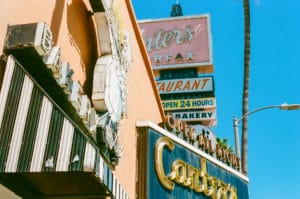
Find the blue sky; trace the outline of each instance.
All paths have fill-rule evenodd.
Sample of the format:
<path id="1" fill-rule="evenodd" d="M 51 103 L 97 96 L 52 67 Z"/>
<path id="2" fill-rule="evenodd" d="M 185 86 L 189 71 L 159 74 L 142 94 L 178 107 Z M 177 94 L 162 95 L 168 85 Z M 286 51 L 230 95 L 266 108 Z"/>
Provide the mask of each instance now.
<path id="1" fill-rule="evenodd" d="M 286 103 L 300 103 L 300 94 L 299 90 L 300 80 L 300 13 L 300 0 L 250 0 L 251 12 L 251 60 L 250 83 L 249 111 L 265 106 Z M 300 111 L 281 111 L 277 109 L 270 109 L 252 114 L 249 118 L 248 162 L 250 183 L 249 190 L 251 199 L 277 199 L 300 198 L 300 148 L 298 143 L 300 139 Z M 217 113 L 218 125 L 212 130 L 220 137 L 231 139 L 230 143 L 234 146 L 233 127 L 233 116 L 241 117 L 243 65 L 243 0 L 178 0 L 182 6 L 184 16 L 210 13 L 212 31 L 215 90 L 217 105 Z M 176 0 L 153 0 L 149 1 L 139 0 L 132 0 L 135 10 L 138 19 L 161 18 L 169 17 L 172 4 L 176 3 Z M 241 124 L 239 128 L 241 134 Z"/>

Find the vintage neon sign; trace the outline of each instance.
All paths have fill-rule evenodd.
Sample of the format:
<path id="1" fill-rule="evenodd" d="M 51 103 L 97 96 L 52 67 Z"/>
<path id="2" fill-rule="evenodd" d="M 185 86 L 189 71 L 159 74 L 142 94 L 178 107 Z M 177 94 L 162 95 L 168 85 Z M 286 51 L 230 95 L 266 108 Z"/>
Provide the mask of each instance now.
<path id="1" fill-rule="evenodd" d="M 181 137 L 186 141 L 196 147 L 202 150 L 218 159 L 232 167 L 236 169 L 240 169 L 240 159 L 238 156 L 231 153 L 227 150 L 221 147 L 220 147 L 218 143 L 215 143 L 201 132 L 197 133 L 197 136 L 196 133 L 196 129 L 191 126 L 184 121 L 174 118 L 172 114 L 167 114 L 165 118 L 164 119 L 164 124 L 166 129 L 177 134 L 177 136 Z"/>
<path id="2" fill-rule="evenodd" d="M 159 91 L 160 94 L 180 93 L 195 92 L 208 92 L 213 91 L 213 77 L 209 76 L 207 77 L 192 78 L 186 79 L 181 79 L 163 80 L 157 81 L 157 87 Z"/>
<path id="3" fill-rule="evenodd" d="M 162 103 L 164 110 L 172 110 L 191 109 L 211 109 L 216 108 L 216 99 L 214 98 L 197 98 L 193 99 L 189 99 L 171 100 L 162 100 Z"/>
<path id="4" fill-rule="evenodd" d="M 197 121 L 202 120 L 200 121 L 215 120 L 216 118 L 216 112 L 215 110 L 207 111 L 195 111 L 196 110 L 192 111 L 176 112 L 172 112 L 172 113 L 176 119 L 177 118 L 186 121 Z"/>
<path id="5" fill-rule="evenodd" d="M 159 63 L 164 62 L 162 61 L 169 62 L 173 60 L 173 59 L 177 62 L 183 61 L 187 60 L 185 61 L 192 61 L 194 59 L 193 54 L 192 52 L 188 52 L 185 54 L 178 53 L 174 56 L 173 56 L 169 54 L 164 55 L 166 56 L 156 55 L 155 55 L 154 59 L 155 63 Z"/>
<path id="6" fill-rule="evenodd" d="M 199 15 L 197 16 L 190 16 L 149 20 L 143 20 L 139 21 L 139 24 L 146 48 L 148 52 L 153 69 L 174 68 L 206 66 L 210 68 L 204 69 L 211 72 L 213 71 L 212 63 L 212 59 L 211 36 L 209 15 Z"/>
<path id="7" fill-rule="evenodd" d="M 153 32 L 154 38 L 150 37 L 145 39 L 145 41 L 144 41 L 148 52 L 151 52 L 153 49 L 158 50 L 162 48 L 168 48 L 172 43 L 178 45 L 182 44 L 183 43 L 189 43 L 192 41 L 193 37 L 194 31 L 192 31 L 190 26 L 186 26 L 183 30 L 177 29 L 176 28 L 173 30 L 168 30 L 160 29 L 158 32 L 154 33 Z M 183 34 L 181 33 L 184 32 Z"/>
<path id="8" fill-rule="evenodd" d="M 176 184 L 177 184 L 192 190 L 198 193 L 203 193 L 204 195 L 214 199 L 238 199 L 237 194 L 237 190 L 233 185 L 227 184 L 221 180 L 209 175 L 206 168 L 206 159 L 202 158 L 201 157 L 200 162 L 201 168 L 197 168 L 192 165 L 186 163 L 185 161 L 177 159 L 172 164 L 170 173 L 166 175 L 163 163 L 163 152 L 165 148 L 170 151 L 174 150 L 175 145 L 171 139 L 167 137 L 162 137 L 157 140 L 155 147 L 155 169 L 157 176 L 163 187 L 171 191 L 173 190 Z"/>

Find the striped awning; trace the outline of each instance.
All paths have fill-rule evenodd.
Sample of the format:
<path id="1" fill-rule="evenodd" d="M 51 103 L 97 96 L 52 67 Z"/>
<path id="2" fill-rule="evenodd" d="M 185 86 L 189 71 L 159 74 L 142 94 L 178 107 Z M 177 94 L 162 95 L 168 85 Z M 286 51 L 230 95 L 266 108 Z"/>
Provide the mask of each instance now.
<path id="1" fill-rule="evenodd" d="M 14 57 L 10 55 L 7 60 L 6 66 L 2 80 L 0 94 L 0 168 L 1 182 L 10 189 L 22 197 L 27 198 L 102 198 L 108 196 L 112 196 L 116 198 L 128 198 L 127 194 L 121 186 L 102 156 L 94 140 L 71 119 L 48 95 Z"/>

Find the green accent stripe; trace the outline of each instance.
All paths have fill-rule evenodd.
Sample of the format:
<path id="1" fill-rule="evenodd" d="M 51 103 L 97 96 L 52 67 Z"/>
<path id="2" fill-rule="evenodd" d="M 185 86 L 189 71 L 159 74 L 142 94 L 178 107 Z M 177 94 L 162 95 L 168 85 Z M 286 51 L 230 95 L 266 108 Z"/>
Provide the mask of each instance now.
<path id="1" fill-rule="evenodd" d="M 25 172 L 30 170 L 30 164 L 32 157 L 36 136 L 37 130 L 40 114 L 43 97 L 43 93 L 39 90 L 37 86 L 34 86 L 31 98 L 29 110 L 27 117 L 22 143 L 23 143 L 21 147 L 18 165 L 17 171 L 21 172 Z"/>
<path id="2" fill-rule="evenodd" d="M 7 97 L 7 101 L 5 109 L 1 127 L 0 128 L 0 162 L 3 164 L 0 164 L 0 170 L 2 173 L 5 169 L 5 163 L 8 155 L 10 143 L 11 142 L 12 134 L 18 107 L 20 95 L 21 95 L 22 86 L 24 78 L 24 73 L 19 68 L 15 67 L 12 78 L 8 95 Z"/>
<path id="3" fill-rule="evenodd" d="M 75 128 L 72 145 L 70 160 L 69 171 L 82 171 L 83 169 L 83 165 L 85 152 L 86 144 L 86 138 L 83 136 L 81 131 Z M 73 161 L 76 156 L 80 159 L 77 161 Z"/>
<path id="4" fill-rule="evenodd" d="M 43 166 L 42 171 L 55 171 L 57 158 L 59 149 L 59 144 L 63 123 L 64 117 L 62 113 L 55 107 L 53 107 L 53 108 L 49 130 L 47 141 L 47 143 L 44 156 Z M 46 166 L 46 162 L 52 159 L 53 161 L 53 167 L 51 166 Z"/>

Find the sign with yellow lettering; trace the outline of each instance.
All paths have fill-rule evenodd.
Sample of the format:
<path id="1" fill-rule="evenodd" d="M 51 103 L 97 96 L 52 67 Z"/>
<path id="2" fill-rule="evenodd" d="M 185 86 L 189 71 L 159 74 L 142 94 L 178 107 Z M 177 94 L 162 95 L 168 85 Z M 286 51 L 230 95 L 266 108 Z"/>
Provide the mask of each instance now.
<path id="1" fill-rule="evenodd" d="M 196 98 L 194 99 L 189 99 L 171 100 L 162 100 L 162 104 L 165 111 L 168 110 L 173 110 L 192 109 L 211 109 L 216 108 L 216 99 L 214 98 Z"/>
<path id="2" fill-rule="evenodd" d="M 210 199 L 249 199 L 248 186 L 249 179 L 238 171 L 212 156 L 193 146 L 192 141 L 185 141 L 179 138 L 175 135 L 155 125 L 138 127 L 139 131 L 138 150 L 138 177 L 137 190 L 138 199 L 150 199 L 154 198 L 158 199 L 169 198 Z"/>
<path id="3" fill-rule="evenodd" d="M 211 176 L 207 173 L 206 158 L 200 158 L 200 164 L 201 168 L 197 168 L 189 164 L 182 160 L 178 159 L 172 162 L 171 171 L 169 174 L 166 174 L 163 167 L 163 152 L 164 148 L 170 151 L 174 150 L 175 146 L 173 141 L 167 137 L 161 137 L 156 141 L 155 148 L 155 170 L 159 180 L 163 187 L 169 190 L 173 190 L 176 183 L 182 186 L 192 190 L 198 193 L 202 193 L 207 196 L 210 196 L 210 198 L 220 198 L 223 196 L 229 196 L 225 198 L 233 199 L 237 199 L 236 187 L 226 183 L 219 179 Z"/>

